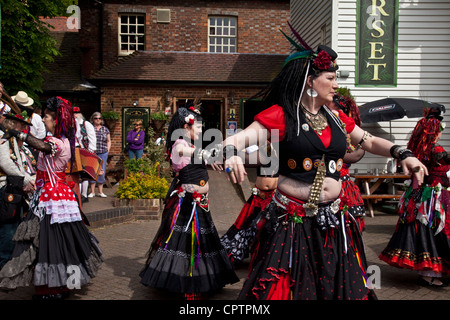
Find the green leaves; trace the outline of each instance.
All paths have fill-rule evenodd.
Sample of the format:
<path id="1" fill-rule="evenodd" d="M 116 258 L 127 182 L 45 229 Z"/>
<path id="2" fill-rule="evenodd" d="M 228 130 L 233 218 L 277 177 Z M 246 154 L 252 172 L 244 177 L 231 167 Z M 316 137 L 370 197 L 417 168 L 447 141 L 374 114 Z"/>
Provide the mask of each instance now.
<path id="1" fill-rule="evenodd" d="M 37 93 L 42 92 L 43 77 L 42 74 L 47 71 L 45 64 L 50 63 L 54 61 L 54 57 L 60 54 L 56 47 L 56 41 L 51 37 L 48 23 L 39 20 L 39 17 L 45 17 L 66 16 L 67 7 L 72 4 L 72 1 L 66 0 L 52 0 L 48 1 L 30 0 L 25 2 L 14 0 L 0 0 L 2 17 L 1 22 L 1 59 L 0 78 L 7 91 L 12 95 L 21 90 L 25 91 L 38 102 Z"/>

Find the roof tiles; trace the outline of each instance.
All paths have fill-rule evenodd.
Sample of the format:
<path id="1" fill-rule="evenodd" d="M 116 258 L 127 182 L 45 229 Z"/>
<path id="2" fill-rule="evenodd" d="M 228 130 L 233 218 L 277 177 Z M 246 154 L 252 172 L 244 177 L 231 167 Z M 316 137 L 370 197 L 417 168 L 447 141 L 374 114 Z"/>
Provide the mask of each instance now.
<path id="1" fill-rule="evenodd" d="M 287 55 L 275 54 L 228 54 L 193 52 L 159 52 L 137 51 L 128 56 L 124 57 L 102 69 L 90 77 L 91 80 L 128 81 L 136 80 L 143 81 L 198 82 L 233 83 L 268 83 L 278 74 Z"/>

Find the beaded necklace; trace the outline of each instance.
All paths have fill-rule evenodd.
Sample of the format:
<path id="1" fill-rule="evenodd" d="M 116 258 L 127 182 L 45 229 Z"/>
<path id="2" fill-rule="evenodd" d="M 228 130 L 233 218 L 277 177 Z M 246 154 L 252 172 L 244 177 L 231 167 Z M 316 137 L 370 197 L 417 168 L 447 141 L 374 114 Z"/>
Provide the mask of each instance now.
<path id="1" fill-rule="evenodd" d="M 304 113 L 306 117 L 305 117 L 309 125 L 316 131 L 318 135 L 322 135 L 322 131 L 329 125 L 325 116 L 321 111 L 321 109 L 316 113 L 318 114 L 314 114 L 308 110 L 301 104 L 301 108 Z"/>

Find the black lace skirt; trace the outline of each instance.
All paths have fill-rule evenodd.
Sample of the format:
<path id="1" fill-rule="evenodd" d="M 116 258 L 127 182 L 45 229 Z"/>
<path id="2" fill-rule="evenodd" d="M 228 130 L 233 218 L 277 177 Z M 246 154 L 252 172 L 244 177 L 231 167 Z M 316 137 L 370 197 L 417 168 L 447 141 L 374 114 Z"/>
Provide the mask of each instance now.
<path id="1" fill-rule="evenodd" d="M 176 194 L 168 199 L 163 213 L 160 227 L 151 245 L 145 267 L 140 273 L 141 283 L 147 286 L 166 290 L 177 293 L 202 293 L 213 292 L 220 289 L 226 285 L 239 281 L 225 250 L 221 244 L 217 231 L 211 217 L 205 196 L 202 201 L 193 206 L 193 197 L 191 193 L 186 193 L 185 197 L 180 197 Z"/>

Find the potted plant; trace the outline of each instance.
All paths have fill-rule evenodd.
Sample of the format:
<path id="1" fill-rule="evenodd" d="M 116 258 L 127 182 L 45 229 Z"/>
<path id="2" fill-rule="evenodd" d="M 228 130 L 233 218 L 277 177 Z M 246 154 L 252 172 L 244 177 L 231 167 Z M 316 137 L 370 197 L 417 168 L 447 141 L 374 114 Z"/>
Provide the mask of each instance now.
<path id="1" fill-rule="evenodd" d="M 113 131 L 117 124 L 117 122 L 120 118 L 120 114 L 118 112 L 114 111 L 104 111 L 103 113 L 102 111 L 102 116 L 105 122 L 105 124 L 111 132 L 112 131 Z"/>
<path id="2" fill-rule="evenodd" d="M 133 211 L 137 219 L 159 219 L 162 208 L 162 201 L 168 192 L 171 181 L 170 172 L 170 166 L 164 155 L 163 146 L 157 146 L 151 141 L 152 146 L 144 158 L 138 159 L 129 159 L 124 161 L 124 168 L 127 173 L 124 179 L 120 181 L 120 185 L 116 193 L 117 198 L 113 204 L 117 207 L 130 206 L 134 208 Z"/>

